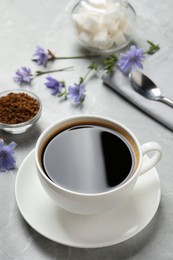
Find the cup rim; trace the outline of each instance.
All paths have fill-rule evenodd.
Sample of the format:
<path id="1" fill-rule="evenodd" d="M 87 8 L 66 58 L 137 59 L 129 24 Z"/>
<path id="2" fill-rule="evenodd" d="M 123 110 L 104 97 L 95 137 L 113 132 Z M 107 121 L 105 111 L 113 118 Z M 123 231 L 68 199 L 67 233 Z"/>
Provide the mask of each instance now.
<path id="1" fill-rule="evenodd" d="M 142 153 L 141 146 L 138 140 L 131 130 L 123 124 L 118 121 L 106 116 L 94 115 L 90 115 L 86 114 L 84 115 L 76 115 L 68 116 L 64 118 L 58 120 L 45 129 L 40 136 L 37 141 L 35 148 L 35 160 L 37 168 L 38 175 L 41 175 L 46 182 L 55 189 L 58 189 L 61 193 L 65 193 L 70 195 L 74 195 L 84 197 L 98 197 L 108 195 L 113 193 L 122 189 L 126 186 L 136 178 L 139 172 L 141 166 L 142 160 Z M 74 191 L 64 187 L 58 184 L 53 182 L 45 173 L 40 163 L 38 152 L 42 143 L 43 138 L 49 133 L 58 125 L 69 122 L 72 120 L 77 120 L 80 119 L 96 119 L 103 120 L 107 122 L 112 123 L 117 125 L 127 132 L 132 138 L 135 142 L 136 145 L 138 149 L 139 157 L 139 162 L 137 166 L 137 167 L 132 175 L 128 180 L 121 184 L 114 187 L 109 190 L 101 192 L 93 193 L 89 193 Z"/>

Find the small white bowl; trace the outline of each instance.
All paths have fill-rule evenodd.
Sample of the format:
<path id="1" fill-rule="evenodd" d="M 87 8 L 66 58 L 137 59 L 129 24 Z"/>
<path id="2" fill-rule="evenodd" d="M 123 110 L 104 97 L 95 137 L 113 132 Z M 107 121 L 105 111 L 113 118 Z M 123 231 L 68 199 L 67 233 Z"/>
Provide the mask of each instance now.
<path id="1" fill-rule="evenodd" d="M 10 90 L 4 91 L 0 93 L 0 98 L 6 96 L 11 93 L 24 93 L 30 96 L 38 101 L 39 105 L 39 109 L 36 115 L 30 119 L 21 123 L 12 124 L 4 123 L 1 122 L 1 117 L 0 120 L 0 130 L 6 131 L 6 132 L 14 134 L 18 134 L 23 133 L 25 132 L 37 122 L 41 115 L 42 109 L 42 104 L 40 99 L 37 95 L 32 92 L 24 90 L 16 89 L 14 90 Z"/>
<path id="2" fill-rule="evenodd" d="M 133 37 L 135 33 L 136 29 L 136 13 L 134 9 L 128 2 L 124 1 L 116 0 L 110 1 L 102 1 L 82 0 L 77 3 L 72 10 L 71 15 L 73 30 L 77 38 L 79 43 L 85 48 L 92 52 L 97 53 L 103 55 L 111 53 L 118 51 L 122 49 L 129 44 Z"/>

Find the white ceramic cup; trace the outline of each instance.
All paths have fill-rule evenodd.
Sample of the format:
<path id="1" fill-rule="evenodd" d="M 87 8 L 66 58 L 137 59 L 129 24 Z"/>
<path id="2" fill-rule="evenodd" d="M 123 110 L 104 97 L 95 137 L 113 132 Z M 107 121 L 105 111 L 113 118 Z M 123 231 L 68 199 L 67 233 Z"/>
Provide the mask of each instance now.
<path id="1" fill-rule="evenodd" d="M 162 154 L 161 148 L 159 144 L 155 142 L 150 142 L 140 145 L 139 142 L 133 133 L 127 127 L 116 121 L 106 117 L 94 115 L 80 115 L 78 116 L 73 116 L 61 119 L 46 129 L 41 135 L 36 143 L 35 152 L 35 158 L 38 175 L 42 186 L 51 199 L 60 207 L 68 211 L 78 214 L 90 215 L 107 211 L 121 205 L 130 194 L 134 187 L 138 178 L 139 177 L 157 164 L 161 158 Z M 133 172 L 127 180 L 119 185 L 114 187 L 110 190 L 102 192 L 89 194 L 81 192 L 75 192 L 59 185 L 51 180 L 45 173 L 42 163 L 42 158 L 45 147 L 50 140 L 60 132 L 75 126 L 84 125 L 101 125 L 112 130 L 122 136 L 129 144 L 133 153 L 134 161 L 135 164 Z M 152 151 L 152 156 L 147 160 L 143 160 L 144 155 Z M 57 174 L 59 174 L 58 166 L 57 168 Z"/>

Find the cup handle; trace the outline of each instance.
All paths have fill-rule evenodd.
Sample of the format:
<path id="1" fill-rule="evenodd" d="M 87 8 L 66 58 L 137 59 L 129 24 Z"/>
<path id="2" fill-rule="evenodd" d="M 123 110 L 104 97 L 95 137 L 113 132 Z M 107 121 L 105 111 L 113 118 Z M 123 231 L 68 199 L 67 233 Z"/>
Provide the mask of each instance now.
<path id="1" fill-rule="evenodd" d="M 160 160 L 162 156 L 162 152 L 161 147 L 158 143 L 154 142 L 150 142 L 143 144 L 141 147 L 142 152 L 143 156 L 147 153 L 149 152 L 153 152 L 154 150 L 154 153 L 150 159 L 149 157 L 149 160 L 145 162 L 142 162 L 141 168 L 140 171 L 140 175 L 144 174 L 146 172 L 155 166 Z"/>

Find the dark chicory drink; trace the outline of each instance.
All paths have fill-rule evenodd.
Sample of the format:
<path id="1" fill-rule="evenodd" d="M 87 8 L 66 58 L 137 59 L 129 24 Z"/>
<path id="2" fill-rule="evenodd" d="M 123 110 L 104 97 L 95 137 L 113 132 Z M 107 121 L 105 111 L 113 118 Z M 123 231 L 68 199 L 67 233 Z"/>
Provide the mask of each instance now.
<path id="1" fill-rule="evenodd" d="M 108 191 L 116 186 L 121 184 L 127 180 L 134 170 L 134 166 L 135 162 L 132 148 L 128 141 L 120 134 L 104 126 L 98 125 L 83 124 L 85 125 L 74 126 L 57 133 L 49 139 L 42 152 L 42 163 L 45 173 L 53 182 L 66 189 L 82 193 L 99 193 Z"/>

